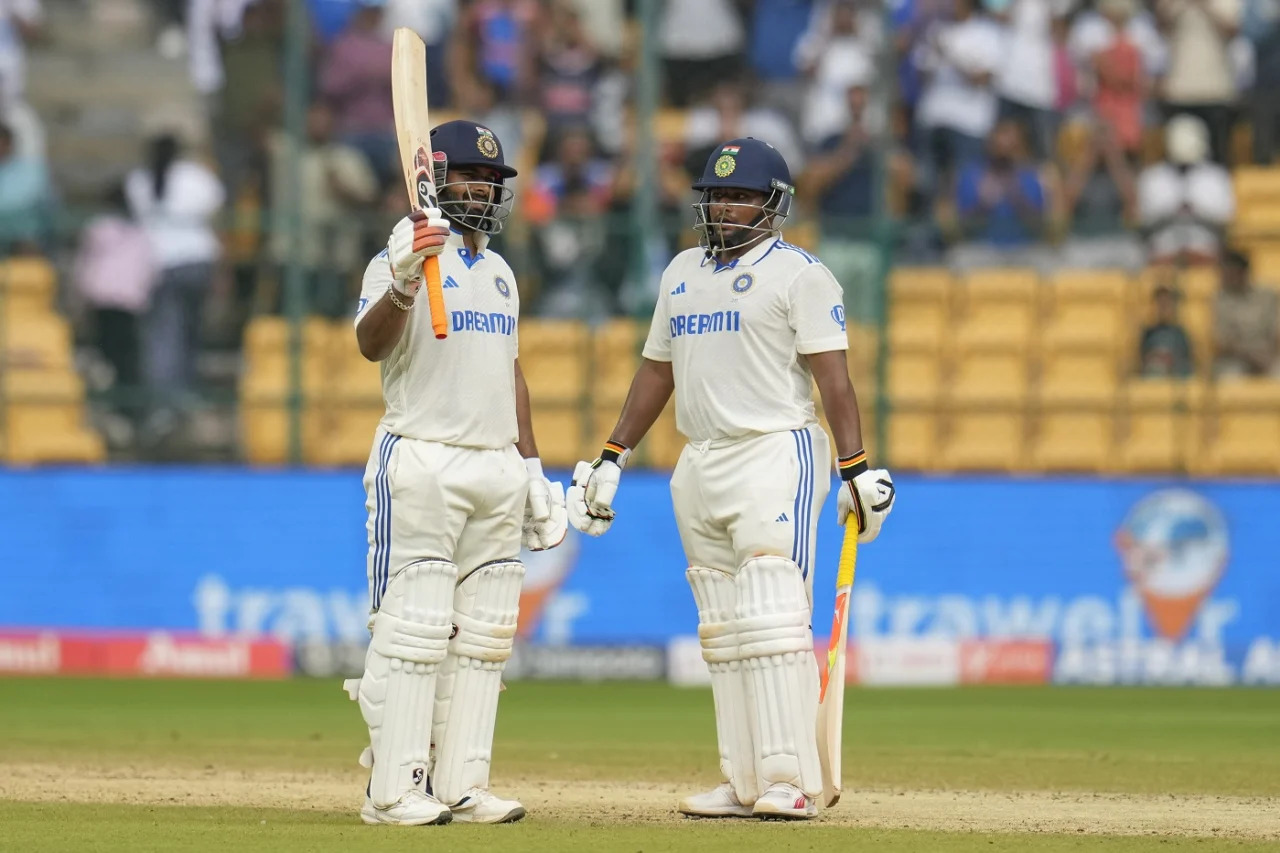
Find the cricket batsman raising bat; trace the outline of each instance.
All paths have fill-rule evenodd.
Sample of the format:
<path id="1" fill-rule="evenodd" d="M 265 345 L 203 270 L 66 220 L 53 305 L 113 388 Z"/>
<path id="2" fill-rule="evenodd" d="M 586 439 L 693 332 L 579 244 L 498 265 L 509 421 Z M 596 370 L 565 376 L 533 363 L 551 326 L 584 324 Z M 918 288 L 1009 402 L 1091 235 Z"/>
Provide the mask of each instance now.
<path id="1" fill-rule="evenodd" d="M 386 248 L 368 264 L 354 326 L 361 355 L 380 364 L 386 410 L 376 431 L 365 474 L 371 638 L 363 677 L 346 685 L 368 725 L 370 744 L 361 762 L 372 770 L 361 817 L 368 824 L 425 825 L 451 822 L 503 823 L 524 817 L 524 806 L 488 791 L 492 743 L 503 669 L 513 649 L 522 579 L 521 545 L 537 551 L 559 545 L 568 529 L 562 487 L 544 477 L 531 425 L 528 391 L 517 358 L 519 296 L 513 271 L 486 243 L 503 228 L 513 194 L 504 184 L 517 173 L 505 161 L 501 143 L 488 128 L 470 121 L 450 121 L 412 145 L 432 152 L 431 173 L 439 207 L 418 210 L 395 225 Z M 440 318 L 417 303 L 427 263 L 437 263 L 449 294 L 448 337 L 437 336 L 432 324 Z M 423 85 L 420 109 L 423 127 L 427 105 Z"/>
<path id="2" fill-rule="evenodd" d="M 817 380 L 839 454 L 839 522 L 854 517 L 860 542 L 873 541 L 893 506 L 894 487 L 887 471 L 870 469 L 863 449 L 857 401 L 848 373 L 843 291 L 819 259 L 782 239 L 781 231 L 795 194 L 789 168 L 777 150 L 754 137 L 726 141 L 714 151 L 694 188 L 702 197 L 693 209 L 701 247 L 680 253 L 665 270 L 642 361 L 609 441 L 595 461 L 578 463 L 567 499 L 570 523 L 589 535 L 603 535 L 615 518 L 614 498 L 630 451 L 641 440 L 675 392 L 677 428 L 688 440 L 671 479 L 671 491 L 699 620 L 699 635 L 712 682 L 723 783 L 712 791 L 683 798 L 678 809 L 689 816 L 803 819 L 816 816 L 823 785 L 816 729 L 820 685 L 811 635 L 813 569 L 818 516 L 829 489 L 830 451 L 827 436 L 818 424 L 810 389 Z"/>

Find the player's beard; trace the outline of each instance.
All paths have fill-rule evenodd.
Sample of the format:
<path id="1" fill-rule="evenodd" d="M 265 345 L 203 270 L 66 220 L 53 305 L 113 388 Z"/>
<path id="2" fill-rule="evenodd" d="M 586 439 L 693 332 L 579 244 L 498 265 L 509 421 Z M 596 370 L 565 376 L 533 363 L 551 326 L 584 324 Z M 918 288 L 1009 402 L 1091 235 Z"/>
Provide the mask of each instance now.
<path id="1" fill-rule="evenodd" d="M 723 253 L 763 239 L 767 232 L 760 230 L 765 227 L 766 216 L 763 211 L 750 222 L 743 224 L 721 220 L 709 223 L 710 242 L 716 253 Z"/>
<path id="2" fill-rule="evenodd" d="M 475 182 L 463 182 L 443 188 L 440 193 L 440 203 L 449 205 L 447 211 L 457 217 L 466 217 L 461 224 L 477 221 L 491 213 L 491 204 L 495 191 L 489 184 Z"/>

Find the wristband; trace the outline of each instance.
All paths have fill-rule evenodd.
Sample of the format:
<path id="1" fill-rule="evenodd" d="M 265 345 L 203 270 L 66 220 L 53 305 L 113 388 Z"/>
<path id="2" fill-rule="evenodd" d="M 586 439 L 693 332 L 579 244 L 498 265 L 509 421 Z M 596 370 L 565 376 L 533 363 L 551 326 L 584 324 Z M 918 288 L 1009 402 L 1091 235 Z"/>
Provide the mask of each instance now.
<path id="1" fill-rule="evenodd" d="M 612 462 L 620 467 L 625 467 L 625 461 L 631 450 L 624 445 L 618 442 L 609 439 L 605 444 L 600 454 L 600 460 Z"/>
<path id="2" fill-rule="evenodd" d="M 837 465 L 841 479 L 846 481 L 851 480 L 870 469 L 865 450 L 860 450 L 852 455 L 838 458 Z"/>

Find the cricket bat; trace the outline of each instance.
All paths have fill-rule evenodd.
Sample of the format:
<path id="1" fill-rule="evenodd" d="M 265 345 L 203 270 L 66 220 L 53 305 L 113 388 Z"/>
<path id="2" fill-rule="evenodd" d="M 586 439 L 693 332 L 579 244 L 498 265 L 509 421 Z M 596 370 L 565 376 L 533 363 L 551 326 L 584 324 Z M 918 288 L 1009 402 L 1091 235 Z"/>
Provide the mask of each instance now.
<path id="1" fill-rule="evenodd" d="M 840 799 L 842 786 L 841 771 L 841 755 L 849 602 L 855 574 L 858 532 L 856 520 L 851 515 L 846 525 L 837 574 L 834 615 L 824 670 L 822 671 L 817 726 L 817 735 L 823 785 L 823 807 L 833 807 Z"/>
<path id="2" fill-rule="evenodd" d="M 395 30 L 393 39 L 392 72 L 393 107 L 400 155 L 411 207 L 414 211 L 438 207 L 434 182 L 426 72 L 426 50 L 423 41 L 412 29 L 402 27 Z M 424 259 L 423 274 L 432 328 L 437 339 L 446 339 L 447 323 L 438 257 L 433 256 Z"/>

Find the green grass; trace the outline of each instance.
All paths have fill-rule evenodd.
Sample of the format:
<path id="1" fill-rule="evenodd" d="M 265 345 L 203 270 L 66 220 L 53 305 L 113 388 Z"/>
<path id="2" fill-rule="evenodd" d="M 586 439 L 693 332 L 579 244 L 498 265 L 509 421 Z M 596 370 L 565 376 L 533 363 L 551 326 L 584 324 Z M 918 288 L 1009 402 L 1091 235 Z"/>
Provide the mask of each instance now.
<path id="1" fill-rule="evenodd" d="M 591 851 L 737 853 L 750 849 L 772 852 L 845 850 L 968 853 L 1058 853 L 1105 850 L 1138 853 L 1164 851 L 1275 850 L 1275 842 L 1188 838 L 1101 837 L 1090 835 L 1028 835 L 851 829 L 818 825 L 700 822 L 687 822 L 664 825 L 609 825 L 539 821 L 535 816 L 515 825 L 492 827 L 462 826 L 418 828 L 363 827 L 343 813 L 304 813 L 267 809 L 0 803 L 0 825 L 4 825 L 5 848 L 30 853 L 71 850 L 110 853 L 117 851 L 271 851 L 277 853 L 324 851 L 407 851 L 419 846 L 457 853 L 562 853 Z"/>
<path id="2" fill-rule="evenodd" d="M 1027 789 L 1280 796 L 1280 691 L 1186 689 L 976 688 L 957 690 L 850 690 L 846 704 L 845 771 L 848 784 L 874 787 Z M 171 763 L 195 766 L 347 770 L 367 739 L 358 711 L 332 680 L 251 683 L 66 680 L 8 680 L 0 704 L 0 758 L 35 762 L 66 754 L 99 764 L 146 755 Z M 716 757 L 710 693 L 651 684 L 581 685 L 522 683 L 504 692 L 497 739 L 498 767 L 505 773 L 560 779 L 662 779 L 715 776 Z"/>
<path id="3" fill-rule="evenodd" d="M 845 787 L 1075 791 L 1280 796 L 1280 690 L 975 688 L 955 690 L 851 690 L 847 698 Z M 0 774 L 5 762 L 56 763 L 64 767 L 143 766 L 350 773 L 367 737 L 357 709 L 341 692 L 337 680 L 258 683 L 15 679 L 0 681 Z M 496 750 L 495 777 L 575 781 L 599 779 L 692 785 L 717 781 L 710 693 L 651 684 L 582 685 L 517 682 L 503 695 Z M 815 825 L 780 826 L 745 823 L 554 821 L 534 815 L 520 826 L 491 828 L 461 826 L 421 831 L 447 833 L 449 852 L 508 847 L 510 851 L 737 851 L 756 843 L 762 851 L 829 850 L 834 843 L 878 851 L 1006 851 L 1275 849 L 1275 842 L 1243 842 L 1218 839 L 943 833 Z M 359 826 L 350 812 L 0 802 L 0 850 L 273 850 L 404 849 L 403 831 Z"/>

